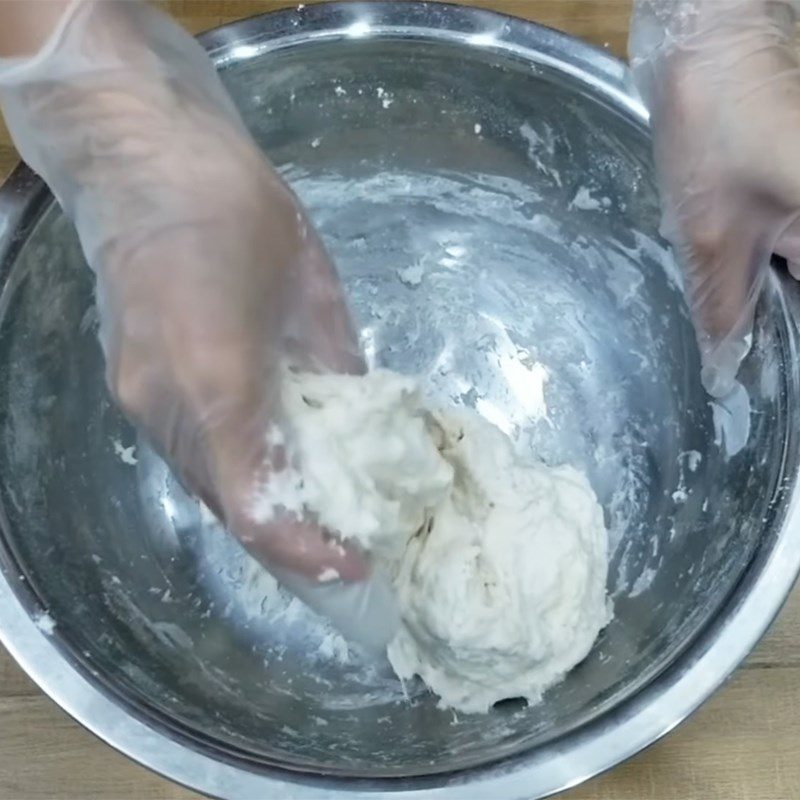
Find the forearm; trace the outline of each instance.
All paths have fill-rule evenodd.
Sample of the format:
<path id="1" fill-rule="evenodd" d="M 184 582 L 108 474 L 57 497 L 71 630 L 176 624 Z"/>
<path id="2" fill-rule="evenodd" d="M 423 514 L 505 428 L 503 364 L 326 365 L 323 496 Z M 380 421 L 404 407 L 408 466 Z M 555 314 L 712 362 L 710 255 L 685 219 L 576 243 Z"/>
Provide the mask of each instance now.
<path id="1" fill-rule="evenodd" d="M 797 16 L 800 11 L 800 0 L 634 0 L 629 42 L 629 59 L 637 85 L 647 105 L 652 108 L 665 63 L 682 50 L 701 48 L 709 58 L 726 60 L 730 53 L 740 53 L 737 44 L 741 37 L 750 38 L 757 34 L 763 47 L 777 42 L 780 46 L 792 45 L 795 37 Z M 708 42 L 713 43 L 718 52 L 709 52 Z"/>
<path id="2" fill-rule="evenodd" d="M 0 57 L 20 57 L 34 54 L 41 48 L 55 28 L 70 4 L 71 0 L 1 0 L 0 5 Z"/>
<path id="3" fill-rule="evenodd" d="M 800 275 L 800 177 L 795 139 L 800 118 L 800 54 L 796 45 L 798 0 L 635 0 L 629 52 L 634 79 L 650 112 L 654 155 L 663 211 L 662 228 L 686 274 L 686 294 L 696 328 L 703 365 L 703 384 L 712 395 L 721 397 L 732 390 L 739 365 L 750 348 L 755 307 L 768 273 L 772 252 L 788 260 L 792 274 Z"/>

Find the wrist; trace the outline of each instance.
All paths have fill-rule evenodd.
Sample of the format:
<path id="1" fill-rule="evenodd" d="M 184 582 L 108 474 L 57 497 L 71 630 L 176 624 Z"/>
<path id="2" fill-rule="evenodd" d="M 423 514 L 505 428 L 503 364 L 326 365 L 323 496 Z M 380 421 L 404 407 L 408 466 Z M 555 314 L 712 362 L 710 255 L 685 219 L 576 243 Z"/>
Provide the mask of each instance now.
<path id="1" fill-rule="evenodd" d="M 751 28 L 763 30 L 765 26 L 781 29 L 785 34 L 794 37 L 794 29 L 800 9 L 800 0 L 635 0 L 634 11 L 631 28 L 631 58 L 645 58 L 664 50 L 668 51 L 685 44 L 694 37 L 717 33 L 726 29 L 745 31 Z"/>
<path id="2" fill-rule="evenodd" d="M 724 64 L 742 50 L 743 42 L 750 42 L 749 49 L 753 52 L 774 51 L 776 47 L 783 53 L 794 53 L 800 0 L 635 0 L 629 43 L 629 56 L 635 82 L 646 104 L 651 107 L 657 89 L 664 79 L 664 72 L 672 69 L 670 65 L 683 61 L 682 55 L 690 54 Z"/>

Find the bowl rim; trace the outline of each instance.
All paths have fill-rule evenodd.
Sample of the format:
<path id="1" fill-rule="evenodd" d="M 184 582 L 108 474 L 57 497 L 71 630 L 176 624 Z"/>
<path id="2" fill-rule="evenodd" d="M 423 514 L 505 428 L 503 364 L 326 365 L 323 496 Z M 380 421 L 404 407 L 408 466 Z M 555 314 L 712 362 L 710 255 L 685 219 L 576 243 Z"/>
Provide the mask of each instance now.
<path id="1" fill-rule="evenodd" d="M 719 688 L 762 636 L 786 600 L 800 571 L 800 491 L 793 487 L 779 529 L 765 535 L 745 571 L 715 616 L 667 669 L 621 703 L 563 737 L 495 763 L 449 773 L 407 778 L 355 778 L 306 773 L 279 767 L 257 766 L 214 750 L 170 728 L 158 729 L 136 716 L 120 698 L 104 690 L 99 681 L 60 646 L 56 628 L 51 630 L 44 606 L 7 554 L 0 551 L 0 641 L 37 685 L 76 720 L 108 744 L 144 766 L 180 784 L 213 796 L 235 798 L 271 795 L 308 800 L 327 798 L 457 798 L 469 799 L 543 797 L 568 789 L 620 763 L 668 733 Z M 199 37 L 218 68 L 299 44 L 360 38 L 387 38 L 457 43 L 514 57 L 571 74 L 627 113 L 631 121 L 647 127 L 649 115 L 633 90 L 626 64 L 578 39 L 532 22 L 477 8 L 408 0 L 324 3 L 269 13 L 225 25 Z M 0 191 L 0 315 L 8 301 L 10 269 L 17 252 L 51 198 L 45 185 L 27 166 L 17 166 Z M 785 299 L 793 318 L 797 320 L 800 298 Z M 0 508 L 0 527 L 8 531 L 8 522 Z"/>

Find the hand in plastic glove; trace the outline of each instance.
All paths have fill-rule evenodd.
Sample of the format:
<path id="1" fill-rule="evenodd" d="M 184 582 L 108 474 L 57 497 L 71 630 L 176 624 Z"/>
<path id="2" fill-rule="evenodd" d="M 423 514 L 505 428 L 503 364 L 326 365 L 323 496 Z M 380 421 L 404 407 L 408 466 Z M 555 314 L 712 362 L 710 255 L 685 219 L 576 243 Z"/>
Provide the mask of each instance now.
<path id="1" fill-rule="evenodd" d="M 122 407 L 149 435 L 187 483 L 266 565 L 315 578 L 333 568 L 346 581 L 366 576 L 363 558 L 329 539 L 314 524 L 286 518 L 264 524 L 250 518 L 253 493 L 283 462 L 279 436 L 267 434 L 280 428 L 280 361 L 289 352 L 302 367 L 355 372 L 363 367 L 335 271 L 295 199 L 264 158 L 242 124 L 207 57 L 193 39 L 155 9 L 141 2 L 80 2 L 72 3 L 36 57 L 0 62 L 0 100 L 15 141 L 26 161 L 44 177 L 77 227 L 87 260 L 95 272 L 109 387 Z"/>
<path id="2" fill-rule="evenodd" d="M 731 388 L 740 363 L 749 349 L 754 310 L 773 252 L 786 258 L 795 277 L 800 277 L 800 111 L 800 62 L 795 44 L 795 13 L 789 0 L 638 0 L 632 27 L 630 53 L 635 79 L 650 109 L 664 214 L 664 230 L 686 272 L 688 294 L 704 365 L 703 382 L 712 396 L 724 396 Z"/>

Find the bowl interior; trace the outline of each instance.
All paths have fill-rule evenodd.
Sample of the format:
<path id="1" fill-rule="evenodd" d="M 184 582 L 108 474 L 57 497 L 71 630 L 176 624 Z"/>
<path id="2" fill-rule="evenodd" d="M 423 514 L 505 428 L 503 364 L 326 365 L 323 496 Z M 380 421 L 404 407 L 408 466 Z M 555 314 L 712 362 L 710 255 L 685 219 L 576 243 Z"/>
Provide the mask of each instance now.
<path id="1" fill-rule="evenodd" d="M 55 622 L 58 642 L 136 713 L 159 721 L 225 759 L 347 775 L 410 776 L 473 766 L 524 751 L 576 728 L 622 701 L 671 663 L 720 607 L 772 523 L 786 436 L 787 390 L 779 376 L 786 340 L 779 313 L 760 325 L 732 407 L 712 406 L 700 386 L 698 357 L 676 270 L 658 231 L 659 214 L 645 126 L 639 118 L 575 76 L 499 52 L 432 40 L 387 39 L 307 43 L 230 64 L 222 73 L 250 128 L 308 207 L 342 272 L 370 362 L 417 375 L 439 403 L 472 406 L 512 435 L 522 453 L 556 463 L 569 462 L 587 470 L 605 509 L 614 548 L 608 580 L 616 614 L 589 657 L 535 707 L 508 701 L 485 716 L 462 716 L 443 709 L 419 685 L 400 686 L 384 666 L 366 662 L 320 621 L 287 596 L 184 492 L 112 405 L 104 385 L 91 278 L 71 227 L 51 204 L 19 252 L 4 288 L 0 337 L 0 445 L 5 547 Z"/>

